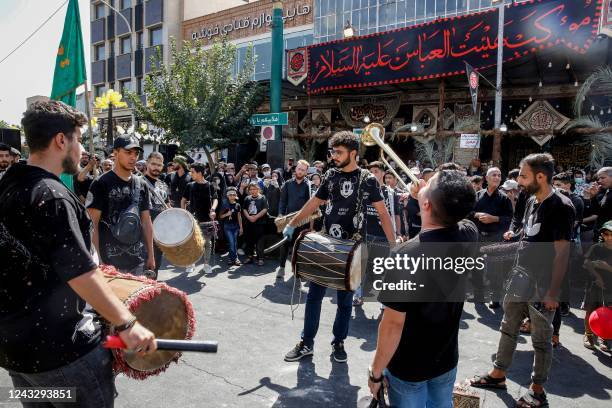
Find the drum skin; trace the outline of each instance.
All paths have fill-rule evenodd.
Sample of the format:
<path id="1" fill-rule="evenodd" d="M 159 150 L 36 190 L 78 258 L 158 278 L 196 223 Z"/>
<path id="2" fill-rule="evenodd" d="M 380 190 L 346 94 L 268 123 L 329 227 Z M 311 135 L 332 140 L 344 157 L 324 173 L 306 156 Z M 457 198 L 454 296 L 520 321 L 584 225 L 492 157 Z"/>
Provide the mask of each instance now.
<path id="1" fill-rule="evenodd" d="M 153 237 L 156 244 L 162 251 L 167 260 L 175 266 L 183 267 L 187 267 L 197 262 L 202 256 L 204 252 L 205 239 L 197 222 L 193 216 L 186 210 L 177 208 L 171 208 L 164 211 L 157 216 L 153 224 Z"/>
<path id="2" fill-rule="evenodd" d="M 361 264 L 362 254 L 360 241 L 334 238 L 328 235 L 316 232 L 303 231 L 295 241 L 292 259 L 292 265 L 294 273 L 297 277 L 332 289 L 352 291 L 356 290 L 361 283 Z"/>
<path id="3" fill-rule="evenodd" d="M 120 299 L 137 318 L 140 324 L 153 332 L 157 338 L 186 340 L 192 338 L 195 331 L 195 320 L 193 308 L 185 293 L 164 283 L 151 280 L 141 277 L 117 272 L 114 267 L 103 265 L 101 269 L 107 282 L 116 296 Z M 115 360 L 113 366 L 115 372 L 122 372 L 133 379 L 144 379 L 149 376 L 158 374 L 163 371 L 173 362 L 178 361 L 181 353 L 174 351 L 157 351 L 152 354 L 141 357 L 130 351 L 124 350 L 114 350 Z"/>

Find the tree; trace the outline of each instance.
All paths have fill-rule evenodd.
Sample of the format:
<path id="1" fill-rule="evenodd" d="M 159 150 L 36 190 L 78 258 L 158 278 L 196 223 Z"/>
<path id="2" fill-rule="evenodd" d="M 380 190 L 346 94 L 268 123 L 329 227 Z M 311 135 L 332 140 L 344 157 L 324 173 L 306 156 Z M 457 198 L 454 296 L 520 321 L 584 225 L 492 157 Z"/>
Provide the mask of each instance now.
<path id="1" fill-rule="evenodd" d="M 165 130 L 166 138 L 178 140 L 184 150 L 192 148 L 204 148 L 210 167 L 214 171 L 214 165 L 211 153 L 236 143 L 243 142 L 255 133 L 248 120 L 263 100 L 263 90 L 252 78 L 254 70 L 254 61 L 250 47 L 248 51 L 246 61 L 237 74 L 232 76 L 232 68 L 235 64 L 237 53 L 234 45 L 226 41 L 216 42 L 209 48 L 205 50 L 200 42 L 193 43 L 185 41 L 180 50 L 172 40 L 170 46 L 171 59 L 168 65 L 163 64 L 159 55 L 150 62 L 157 64 L 157 70 L 146 77 L 144 90 L 147 100 L 145 105 L 135 93 L 128 93 L 128 98 L 134 105 L 137 117 Z"/>

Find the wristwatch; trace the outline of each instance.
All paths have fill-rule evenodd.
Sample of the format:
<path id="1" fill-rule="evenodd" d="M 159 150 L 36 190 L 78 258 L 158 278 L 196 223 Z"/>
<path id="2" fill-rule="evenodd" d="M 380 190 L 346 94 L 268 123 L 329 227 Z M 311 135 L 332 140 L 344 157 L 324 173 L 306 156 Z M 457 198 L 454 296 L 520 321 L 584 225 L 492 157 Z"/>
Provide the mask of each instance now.
<path id="1" fill-rule="evenodd" d="M 372 367 L 369 367 L 368 370 L 368 376 L 370 381 L 374 383 L 379 383 L 383 381 L 384 376 L 381 373 L 381 376 L 377 378 L 375 378 L 372 371 Z"/>
<path id="2" fill-rule="evenodd" d="M 117 333 L 124 331 L 133 327 L 137 320 L 136 316 L 132 316 L 127 322 L 120 325 L 114 327 L 114 331 Z"/>

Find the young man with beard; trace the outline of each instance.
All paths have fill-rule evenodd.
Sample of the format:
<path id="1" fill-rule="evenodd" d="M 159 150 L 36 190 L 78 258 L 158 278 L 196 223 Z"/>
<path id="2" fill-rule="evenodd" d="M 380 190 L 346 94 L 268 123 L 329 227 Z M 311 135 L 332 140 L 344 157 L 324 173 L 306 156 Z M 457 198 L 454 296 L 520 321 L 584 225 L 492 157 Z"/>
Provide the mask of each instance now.
<path id="1" fill-rule="evenodd" d="M 115 393 L 111 351 L 102 347 L 103 332 L 93 309 L 107 320 L 131 350 L 152 354 L 156 349 L 154 335 L 142 326 L 111 290 L 92 257 L 91 238 L 91 221 L 84 206 L 61 182 L 58 176 L 62 173 L 76 174 L 81 148 L 81 127 L 88 122 L 85 115 L 64 103 L 53 100 L 33 103 L 24 114 L 22 125 L 30 151 L 28 164 L 16 163 L 0 181 L 0 257 L 3 261 L 0 277 L 0 366 L 8 370 L 14 387 L 75 387 L 78 407 L 112 407 Z"/>
<path id="2" fill-rule="evenodd" d="M 174 157 L 174 171 L 167 176 L 165 181 L 170 186 L 170 198 L 173 207 L 180 207 L 182 198 L 183 198 L 186 187 L 192 181 L 189 173 L 190 169 L 187 160 L 184 156 L 178 155 Z"/>
<path id="3" fill-rule="evenodd" d="M 168 186 L 160 178 L 164 166 L 162 153 L 157 152 L 153 152 L 149 154 L 146 163 L 146 170 L 143 180 L 149 189 L 151 200 L 151 207 L 150 211 L 152 223 L 156 217 L 170 205 L 169 190 Z M 155 276 L 150 277 L 155 280 L 161 264 L 162 256 L 162 252 L 158 247 L 154 245 L 155 265 Z"/>
<path id="4" fill-rule="evenodd" d="M 525 315 L 529 316 L 531 323 L 531 336 L 535 355 L 531 383 L 528 392 L 517 401 L 517 407 L 540 407 L 549 405 L 542 385 L 547 381 L 552 361 L 552 339 L 553 329 L 552 322 L 558 303 L 562 282 L 567 269 L 575 211 L 570 199 L 554 189 L 552 183 L 554 168 L 554 161 L 551 155 L 546 153 L 528 155 L 521 161 L 518 182 L 530 196 L 527 203 L 517 258 L 517 265 L 522 267 L 536 285 L 531 300 L 527 302 L 515 297 L 512 293 L 506 294 L 503 305 L 504 313 L 500 329 L 501 335 L 492 371 L 475 377 L 471 381 L 472 386 L 482 388 L 506 389 L 506 373 L 512 362 L 513 355 L 516 348 L 519 329 Z M 514 233 L 509 231 L 504 235 L 509 239 Z"/>
<path id="5" fill-rule="evenodd" d="M 315 194 L 285 228 L 283 232 L 284 236 L 292 238 L 297 224 L 315 212 L 318 207 L 326 203 L 324 225 L 328 234 L 335 238 L 352 239 L 355 233 L 362 233 L 365 206 L 369 203 L 375 208 L 381 220 L 381 224 L 388 242 L 392 243 L 395 239 L 391 220 L 384 203 L 376 179 L 366 170 L 360 169 L 357 165 L 357 157 L 359 146 L 359 138 L 350 131 L 336 132 L 329 142 L 331 148 L 330 155 L 336 167 L 327 172 L 321 185 Z M 322 300 L 327 288 L 310 281 L 306 304 L 304 326 L 301 340 L 285 357 L 285 361 L 296 361 L 313 353 L 314 339 L 318 330 Z M 332 342 L 334 360 L 338 362 L 347 362 L 347 357 L 343 343 L 348 333 L 351 314 L 353 293 L 349 291 L 337 290 L 337 309 L 333 332 L 334 338 Z M 357 208 L 360 195 L 362 199 L 362 208 Z"/>
<path id="6" fill-rule="evenodd" d="M 152 225 L 150 212 L 151 204 L 149 190 L 141 177 L 136 176 L 132 173 L 139 155 L 142 150 L 137 140 L 128 136 L 120 136 L 114 140 L 113 151 L 116 157 L 114 169 L 102 175 L 93 182 L 87 195 L 86 206 L 94 225 L 93 242 L 103 263 L 115 266 L 118 270 L 136 275 L 142 275 L 145 269 L 152 270 L 156 268 L 153 248 Z M 130 234 L 116 232 L 127 226 L 124 212 L 131 212 L 140 218 L 140 231 L 126 231 Z"/>
<path id="7" fill-rule="evenodd" d="M 480 234 L 480 241 L 493 243 L 502 241 L 503 234 L 508 230 L 513 214 L 512 202 L 499 188 L 501 181 L 501 171 L 496 167 L 492 167 L 487 170 L 486 176 L 487 188 L 477 192 L 476 201 L 472 218 L 475 222 Z M 502 295 L 502 288 L 505 271 L 501 268 L 502 264 L 498 262 L 487 262 L 486 274 L 490 283 L 491 296 L 489 305 L 491 309 L 499 308 Z M 471 275 L 474 292 L 474 302 L 484 302 L 484 273 L 474 270 Z"/>
<path id="8" fill-rule="evenodd" d="M 2 143 L 0 143 L 0 179 L 4 175 L 7 170 L 12 163 L 11 148 L 11 147 L 6 144 Z"/>
<path id="9" fill-rule="evenodd" d="M 181 208 L 189 210 L 200 224 L 210 222 L 215 220 L 218 201 L 217 191 L 211 183 L 204 178 L 206 170 L 206 166 L 200 163 L 196 163 L 191 166 L 191 177 L 192 181 L 186 187 L 181 200 Z M 208 234 L 211 228 L 203 229 L 203 233 L 206 235 L 203 259 L 205 272 L 209 274 L 212 270 L 210 264 L 210 260 L 212 253 L 212 242 L 214 238 L 212 234 Z"/>
<path id="10" fill-rule="evenodd" d="M 388 392 L 390 405 L 396 407 L 452 407 L 452 392 L 456 377 L 459 351 L 458 344 L 458 334 L 463 305 L 462 277 L 453 270 L 440 270 L 418 270 L 390 269 L 385 272 L 384 284 L 396 284 L 408 278 L 423 284 L 427 292 L 417 298 L 410 291 L 393 293 L 384 290 L 378 295 L 385 308 L 378 330 L 378 339 L 376 351 L 369 373 L 369 388 L 375 399 L 385 377 L 389 386 Z M 443 251 L 452 258 L 474 259 L 475 244 L 470 247 L 464 243 L 478 242 L 478 231 L 471 221 L 463 220 L 473 208 L 475 193 L 467 178 L 457 170 L 440 170 L 427 182 L 421 180 L 418 186 L 412 186 L 411 195 L 418 200 L 421 214 L 422 229 L 418 236 L 398 247 L 397 252 L 403 256 L 417 257 L 438 256 Z"/>
<path id="11" fill-rule="evenodd" d="M 296 165 L 294 177 L 283 184 L 280 191 L 279 211 L 278 214 L 279 217 L 298 211 L 307 203 L 310 198 L 310 184 L 306 178 L 309 166 L 308 162 L 304 160 L 299 160 Z M 293 248 L 293 245 L 298 234 L 303 230 L 308 228 L 309 224 L 296 228 L 296 232 L 291 239 L 281 248 L 280 257 L 280 264 L 276 279 L 283 279 L 286 272 L 286 262 L 289 248 Z"/>
<path id="12" fill-rule="evenodd" d="M 74 183 L 75 193 L 81 200 L 84 203 L 91 184 L 98 175 L 98 157 L 90 158 L 90 154 L 84 150 L 81 154 L 80 166 L 81 170 L 75 177 Z"/>
<path id="13" fill-rule="evenodd" d="M 590 216 L 584 219 L 585 224 L 586 223 L 595 221 L 594 231 L 596 231 L 594 235 L 594 242 L 599 242 L 599 234 L 596 233 L 600 230 L 604 223 L 612 219 L 612 167 L 602 167 L 596 174 L 596 178 L 597 182 L 592 184 L 587 190 L 591 198 L 590 201 L 590 210 L 593 215 Z"/>

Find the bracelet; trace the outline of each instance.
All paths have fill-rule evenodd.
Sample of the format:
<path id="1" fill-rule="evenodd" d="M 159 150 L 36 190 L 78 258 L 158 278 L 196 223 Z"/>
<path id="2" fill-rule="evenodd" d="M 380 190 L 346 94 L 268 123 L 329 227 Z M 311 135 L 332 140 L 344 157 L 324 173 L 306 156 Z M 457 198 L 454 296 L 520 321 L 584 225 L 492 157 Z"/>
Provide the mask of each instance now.
<path id="1" fill-rule="evenodd" d="M 114 327 L 114 330 L 117 334 L 133 327 L 137 321 L 137 318 L 133 315 L 127 322 L 120 325 Z"/>
<path id="2" fill-rule="evenodd" d="M 374 383 L 381 383 L 383 380 L 384 376 L 382 374 L 380 377 L 376 378 L 374 376 L 371 367 L 368 370 L 368 376 L 370 381 Z"/>

